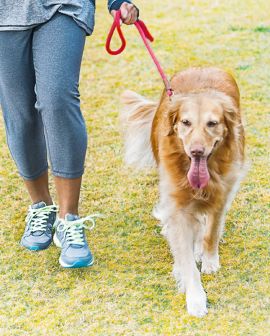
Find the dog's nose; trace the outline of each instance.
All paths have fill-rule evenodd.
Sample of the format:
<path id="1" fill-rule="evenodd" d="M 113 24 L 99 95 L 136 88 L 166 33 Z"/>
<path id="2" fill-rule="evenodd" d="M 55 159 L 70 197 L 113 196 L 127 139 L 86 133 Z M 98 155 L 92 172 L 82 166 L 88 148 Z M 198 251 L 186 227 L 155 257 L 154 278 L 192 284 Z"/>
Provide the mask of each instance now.
<path id="1" fill-rule="evenodd" d="M 204 152 L 205 152 L 205 148 L 201 145 L 196 144 L 196 145 L 191 146 L 191 154 L 194 156 L 199 156 L 197 157 L 203 156 Z"/>

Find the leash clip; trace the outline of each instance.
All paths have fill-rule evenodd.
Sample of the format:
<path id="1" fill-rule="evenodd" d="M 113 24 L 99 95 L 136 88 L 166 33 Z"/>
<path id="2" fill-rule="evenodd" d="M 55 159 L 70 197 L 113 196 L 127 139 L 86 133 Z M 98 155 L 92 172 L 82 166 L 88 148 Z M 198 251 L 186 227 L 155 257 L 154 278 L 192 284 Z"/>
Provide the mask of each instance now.
<path id="1" fill-rule="evenodd" d="M 170 100 L 172 100 L 172 98 L 175 94 L 174 90 L 170 87 L 171 88 L 167 89 L 166 88 L 167 94 Z"/>

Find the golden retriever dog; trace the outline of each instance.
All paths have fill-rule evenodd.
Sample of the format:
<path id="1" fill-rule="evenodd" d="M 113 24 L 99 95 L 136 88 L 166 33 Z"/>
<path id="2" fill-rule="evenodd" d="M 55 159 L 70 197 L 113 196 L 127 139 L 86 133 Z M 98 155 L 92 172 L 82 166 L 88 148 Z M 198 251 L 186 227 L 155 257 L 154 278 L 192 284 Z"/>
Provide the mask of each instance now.
<path id="1" fill-rule="evenodd" d="M 225 216 L 235 195 L 245 171 L 244 145 L 245 141 L 240 109 L 240 98 L 238 86 L 231 75 L 217 68 L 192 68 L 176 74 L 170 81 L 175 94 L 170 100 L 164 90 L 159 103 L 150 101 L 131 91 L 126 91 L 123 95 L 124 108 L 121 114 L 122 127 L 125 135 L 125 159 L 128 164 L 141 168 L 147 166 L 157 166 L 160 180 L 159 190 L 160 196 L 159 202 L 154 209 L 153 213 L 163 227 L 162 232 L 167 239 L 174 259 L 173 273 L 181 291 L 186 294 L 186 302 L 188 314 L 202 318 L 207 312 L 207 298 L 201 282 L 200 274 L 197 264 L 201 262 L 201 272 L 209 274 L 217 271 L 220 267 L 218 249 L 224 226 Z"/>

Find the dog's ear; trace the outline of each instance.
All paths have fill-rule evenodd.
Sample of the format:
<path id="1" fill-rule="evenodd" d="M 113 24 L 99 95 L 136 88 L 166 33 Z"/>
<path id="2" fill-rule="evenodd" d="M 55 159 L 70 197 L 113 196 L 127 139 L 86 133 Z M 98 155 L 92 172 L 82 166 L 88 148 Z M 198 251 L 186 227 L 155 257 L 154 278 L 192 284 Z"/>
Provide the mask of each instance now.
<path id="1" fill-rule="evenodd" d="M 227 136 L 232 136 L 232 137 L 236 136 L 237 130 L 241 124 L 240 108 L 236 104 L 234 100 L 230 97 L 226 95 L 222 95 L 221 97 L 220 95 L 220 102 L 223 108 L 223 111 L 225 123 L 227 130 Z"/>
<path id="2" fill-rule="evenodd" d="M 162 132 L 164 136 L 169 136 L 174 134 L 175 132 L 175 127 L 174 127 L 177 123 L 179 119 L 180 115 L 180 111 L 181 105 L 183 101 L 183 97 L 179 95 L 175 95 L 177 96 L 173 96 L 171 101 L 167 104 L 166 108 L 166 112 L 164 113 L 163 132 Z"/>

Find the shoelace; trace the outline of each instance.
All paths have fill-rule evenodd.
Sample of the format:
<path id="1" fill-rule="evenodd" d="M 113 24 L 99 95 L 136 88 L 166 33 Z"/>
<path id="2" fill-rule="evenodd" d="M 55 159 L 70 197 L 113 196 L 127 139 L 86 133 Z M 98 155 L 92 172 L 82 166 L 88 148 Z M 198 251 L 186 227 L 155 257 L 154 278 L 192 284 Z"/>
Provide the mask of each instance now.
<path id="1" fill-rule="evenodd" d="M 100 214 L 92 214 L 94 215 L 85 216 L 87 217 L 76 219 L 78 220 L 69 221 L 61 219 L 59 224 L 57 226 L 56 230 L 59 232 L 65 232 L 66 241 L 71 245 L 72 244 L 83 246 L 85 244 L 84 239 L 84 232 L 83 230 L 84 228 L 88 230 L 93 230 L 96 224 L 95 219 L 96 218 L 104 218 L 104 216 Z M 92 223 L 92 225 L 88 226 L 83 223 L 87 222 L 87 221 Z"/>
<path id="2" fill-rule="evenodd" d="M 58 211 L 58 207 L 54 205 L 49 205 L 44 207 L 36 209 L 29 207 L 28 213 L 26 218 L 26 222 L 29 223 L 31 231 L 32 232 L 40 231 L 45 232 L 47 228 L 47 222 L 48 218 L 51 213 L 52 212 L 56 212 Z"/>

